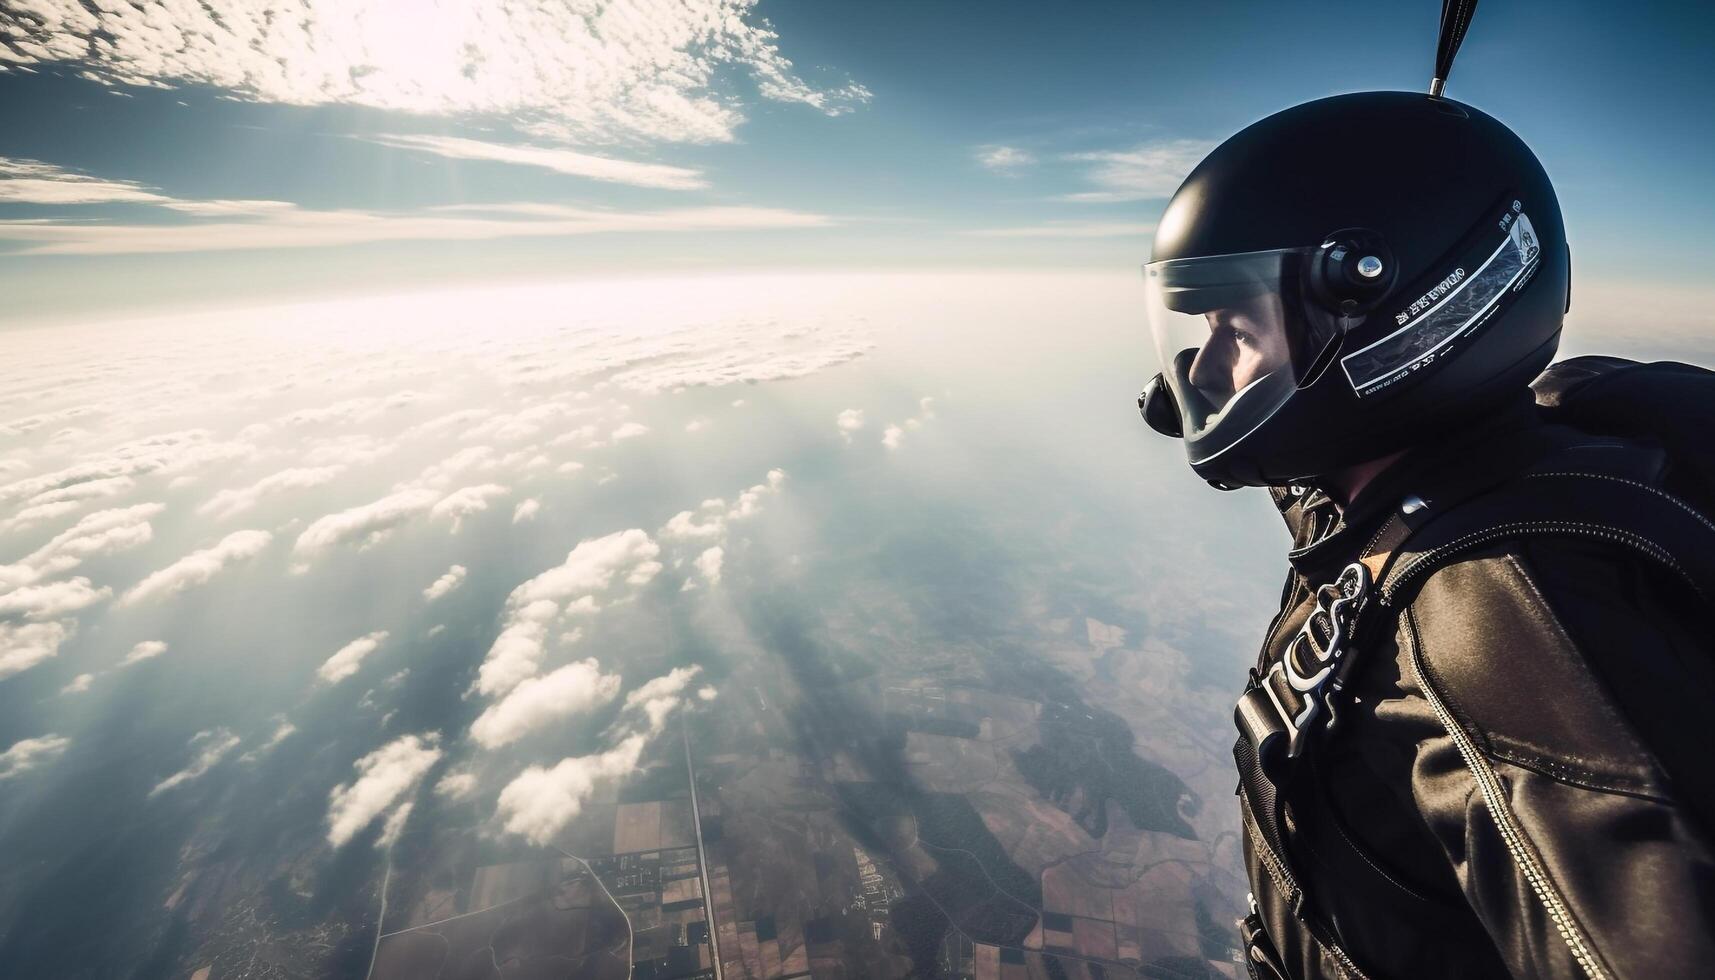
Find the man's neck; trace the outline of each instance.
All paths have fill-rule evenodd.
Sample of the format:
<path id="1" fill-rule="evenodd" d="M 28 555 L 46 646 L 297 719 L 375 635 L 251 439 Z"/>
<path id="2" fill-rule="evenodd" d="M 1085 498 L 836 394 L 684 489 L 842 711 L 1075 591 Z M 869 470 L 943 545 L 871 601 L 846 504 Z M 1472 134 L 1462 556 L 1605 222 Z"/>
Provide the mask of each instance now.
<path id="1" fill-rule="evenodd" d="M 1322 482 L 1323 488 L 1342 511 L 1372 482 L 1405 455 L 1406 451 L 1402 450 L 1390 455 L 1349 467 L 1328 476 Z"/>

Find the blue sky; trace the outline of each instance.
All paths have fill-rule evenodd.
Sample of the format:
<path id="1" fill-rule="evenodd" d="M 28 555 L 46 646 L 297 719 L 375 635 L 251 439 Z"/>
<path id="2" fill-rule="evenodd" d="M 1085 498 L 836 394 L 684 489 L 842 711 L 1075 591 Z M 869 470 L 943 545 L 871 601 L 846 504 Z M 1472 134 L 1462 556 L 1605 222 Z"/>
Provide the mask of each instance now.
<path id="1" fill-rule="evenodd" d="M 862 3 L 786 0 L 606 4 L 606 22 L 568 14 L 522 23 L 507 3 L 447 2 L 432 17 L 404 0 L 309 3 L 314 29 L 283 40 L 280 30 L 247 35 L 237 14 L 201 27 L 142 16 L 96 24 L 69 0 L 0 6 L 0 137 L 0 282 L 13 317 L 35 319 L 459 280 L 627 275 L 765 267 L 1135 267 L 1169 188 L 1207 146 L 1266 113 L 1321 95 L 1373 88 L 1423 89 L 1430 71 L 1438 3 L 1162 4 Z M 1560 188 L 1581 281 L 1700 283 L 1715 252 L 1711 198 L 1715 17 L 1694 5 L 1488 4 L 1479 11 L 1448 92 L 1507 121 L 1537 149 Z M 1329 148 L 1355 166 L 1385 166 L 1387 147 Z"/>

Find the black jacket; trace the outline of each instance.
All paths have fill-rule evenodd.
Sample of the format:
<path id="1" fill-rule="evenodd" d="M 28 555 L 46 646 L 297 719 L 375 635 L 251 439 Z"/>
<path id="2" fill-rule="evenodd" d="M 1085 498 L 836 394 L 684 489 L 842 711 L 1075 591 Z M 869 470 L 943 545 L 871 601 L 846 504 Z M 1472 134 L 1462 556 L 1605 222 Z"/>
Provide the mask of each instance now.
<path id="1" fill-rule="evenodd" d="M 1281 791 L 1285 855 L 1274 855 L 1246 807 L 1246 857 L 1256 912 L 1280 968 L 1291 977 L 1373 976 L 1687 977 L 1715 975 L 1715 787 L 1715 657 L 1707 627 L 1709 611 L 1687 587 L 1620 545 L 1549 537 L 1507 541 L 1468 554 L 1430 575 L 1392 623 L 1371 631 L 1341 701 L 1339 726 L 1312 742 Z M 1596 443 L 1623 456 L 1633 479 L 1659 483 L 1667 466 L 1660 452 L 1541 424 L 1529 406 L 1472 438 L 1412 457 L 1375 481 L 1342 516 L 1321 493 L 1276 494 L 1295 541 L 1283 607 L 1265 642 L 1259 669 L 1275 659 L 1311 611 L 1313 587 L 1332 581 L 1408 495 L 1432 496 L 1438 482 L 1487 466 L 1497 479 Z M 1288 899 L 1297 884 L 1305 899 L 1297 910 Z"/>

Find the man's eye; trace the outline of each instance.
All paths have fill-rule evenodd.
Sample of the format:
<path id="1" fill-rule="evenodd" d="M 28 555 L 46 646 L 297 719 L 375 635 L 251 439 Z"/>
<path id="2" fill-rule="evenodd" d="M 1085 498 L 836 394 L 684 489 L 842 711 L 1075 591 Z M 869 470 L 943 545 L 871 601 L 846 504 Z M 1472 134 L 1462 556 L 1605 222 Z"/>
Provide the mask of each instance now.
<path id="1" fill-rule="evenodd" d="M 1256 347 L 1256 338 L 1250 333 L 1242 329 L 1234 328 L 1231 331 L 1234 341 L 1250 347 Z"/>

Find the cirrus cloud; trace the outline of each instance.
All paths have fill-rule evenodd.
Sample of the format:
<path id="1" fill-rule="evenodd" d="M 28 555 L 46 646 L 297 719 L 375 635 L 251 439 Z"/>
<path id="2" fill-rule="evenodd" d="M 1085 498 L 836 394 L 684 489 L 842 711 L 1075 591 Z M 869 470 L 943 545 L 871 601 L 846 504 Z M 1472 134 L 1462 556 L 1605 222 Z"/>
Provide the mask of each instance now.
<path id="1" fill-rule="evenodd" d="M 1064 157 L 1070 161 L 1091 164 L 1086 178 L 1100 189 L 1064 195 L 1063 200 L 1081 203 L 1118 203 L 1170 197 L 1189 173 L 1216 145 L 1208 141 L 1192 139 L 1170 139 L 1141 144 L 1128 150 L 1075 153 Z"/>
<path id="2" fill-rule="evenodd" d="M 452 159 L 493 162 L 533 167 L 590 179 L 658 189 L 685 190 L 705 189 L 708 184 L 698 171 L 690 168 L 596 156 L 563 148 L 494 143 L 450 136 L 401 134 L 368 137 L 369 141 L 396 148 L 426 152 Z"/>
<path id="3" fill-rule="evenodd" d="M 981 166 L 993 172 L 1008 176 L 1015 176 L 1022 170 L 1036 164 L 1036 157 L 1027 151 L 1016 147 L 991 144 L 977 147 L 975 153 L 975 159 Z"/>

